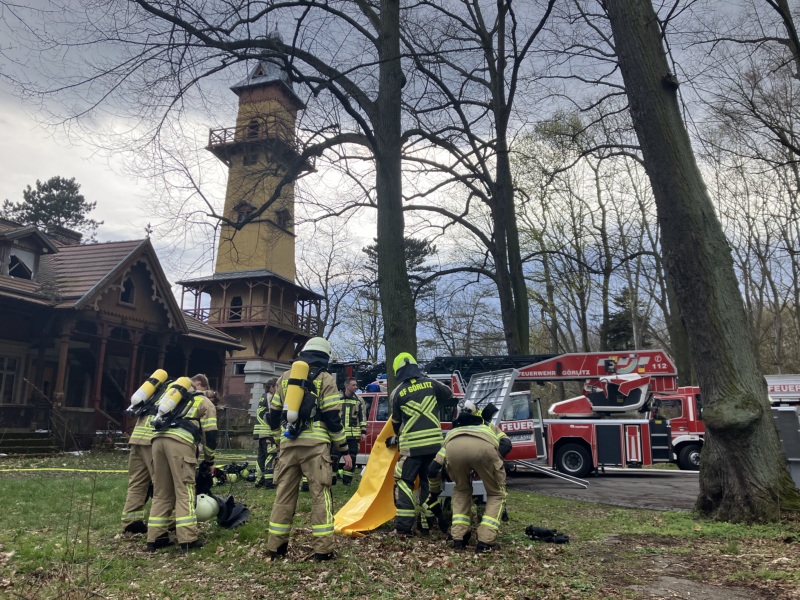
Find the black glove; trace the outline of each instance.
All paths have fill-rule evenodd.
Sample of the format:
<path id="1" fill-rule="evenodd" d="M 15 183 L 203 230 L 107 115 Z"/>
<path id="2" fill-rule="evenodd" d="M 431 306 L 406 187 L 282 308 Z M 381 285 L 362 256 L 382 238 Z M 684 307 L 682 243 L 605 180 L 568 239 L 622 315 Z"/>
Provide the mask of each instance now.
<path id="1" fill-rule="evenodd" d="M 440 495 L 440 492 L 430 492 L 428 498 L 426 502 L 429 506 L 435 503 Z"/>
<path id="2" fill-rule="evenodd" d="M 208 461 L 204 460 L 199 464 L 199 469 L 200 473 L 209 473 L 213 471 L 214 465 L 213 461 Z"/>
<path id="3" fill-rule="evenodd" d="M 386 439 L 386 443 L 385 441 L 387 447 L 393 447 L 398 445 L 398 437 L 393 435 Z"/>

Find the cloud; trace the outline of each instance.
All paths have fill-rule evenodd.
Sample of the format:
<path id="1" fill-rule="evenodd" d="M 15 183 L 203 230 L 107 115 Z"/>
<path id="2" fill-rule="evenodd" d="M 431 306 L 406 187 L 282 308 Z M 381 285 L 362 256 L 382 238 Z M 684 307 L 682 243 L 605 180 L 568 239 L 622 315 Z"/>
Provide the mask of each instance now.
<path id="1" fill-rule="evenodd" d="M 91 149 L 75 144 L 69 144 L 57 137 L 57 130 L 38 123 L 21 101 L 0 92 L 0 173 L 0 200 L 21 201 L 23 191 L 27 185 L 35 186 L 36 180 L 44 181 L 56 175 L 68 178 L 75 178 L 87 200 L 98 203 L 92 217 L 105 223 L 98 229 L 98 240 L 103 241 L 138 239 L 145 236 L 144 227 L 148 220 L 144 209 L 145 189 L 132 179 L 116 172 L 113 157 L 110 162 L 103 157 L 92 154 Z"/>

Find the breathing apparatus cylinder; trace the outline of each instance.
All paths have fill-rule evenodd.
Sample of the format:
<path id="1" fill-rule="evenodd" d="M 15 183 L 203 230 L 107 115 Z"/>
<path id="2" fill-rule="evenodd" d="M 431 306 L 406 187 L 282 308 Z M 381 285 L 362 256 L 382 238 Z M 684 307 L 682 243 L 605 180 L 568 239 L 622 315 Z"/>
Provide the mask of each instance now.
<path id="1" fill-rule="evenodd" d="M 309 364 L 303 361 L 297 360 L 292 364 L 290 372 L 290 382 L 287 387 L 286 396 L 286 417 L 289 424 L 294 424 L 299 419 L 299 412 L 305 393 L 305 389 L 297 384 L 291 383 L 292 380 L 307 380 L 309 372 Z"/>
<path id="2" fill-rule="evenodd" d="M 187 377 L 180 377 L 173 382 L 163 396 L 158 406 L 158 417 L 162 417 L 177 407 L 184 396 L 192 387 L 191 380 Z"/>
<path id="3" fill-rule="evenodd" d="M 168 377 L 166 370 L 158 369 L 152 373 L 152 374 L 131 397 L 131 407 L 134 407 L 139 404 L 146 401 L 152 397 L 158 387 L 166 381 Z"/>

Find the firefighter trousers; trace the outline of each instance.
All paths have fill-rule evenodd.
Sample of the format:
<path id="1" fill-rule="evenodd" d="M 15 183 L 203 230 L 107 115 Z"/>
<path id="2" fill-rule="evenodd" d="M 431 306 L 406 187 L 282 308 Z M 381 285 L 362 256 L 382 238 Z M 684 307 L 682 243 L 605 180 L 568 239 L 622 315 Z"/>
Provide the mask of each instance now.
<path id="1" fill-rule="evenodd" d="M 128 483 L 126 499 L 121 517 L 123 528 L 132 522 L 144 520 L 144 510 L 153 476 L 152 447 L 148 444 L 131 444 L 128 465 Z"/>
<path id="2" fill-rule="evenodd" d="M 496 448 L 489 442 L 474 436 L 462 435 L 449 440 L 446 445 L 448 473 L 455 483 L 455 487 L 452 498 L 452 519 L 451 534 L 454 540 L 461 540 L 470 531 L 472 502 L 472 471 L 475 471 L 483 482 L 487 496 L 487 503 L 477 531 L 478 541 L 491 545 L 496 541 L 500 523 L 499 519 L 506 496 L 506 476 L 502 460 Z"/>
<path id="3" fill-rule="evenodd" d="M 298 501 L 300 483 L 303 476 L 307 477 L 312 500 L 311 517 L 314 552 L 321 554 L 327 554 L 334 551 L 334 536 L 333 504 L 331 492 L 331 461 L 329 444 L 323 442 L 312 446 L 282 445 L 275 469 L 276 494 L 269 522 L 269 533 L 267 549 L 274 552 L 289 541 L 292 524 Z"/>
<path id="4" fill-rule="evenodd" d="M 397 532 L 403 534 L 411 534 L 418 514 L 420 510 L 420 504 L 425 502 L 428 496 L 429 486 L 427 476 L 428 468 L 436 455 L 435 453 L 416 456 L 401 456 L 396 465 L 394 475 L 395 480 L 394 493 L 394 499 L 396 511 L 395 526 Z M 419 475 L 420 481 L 420 492 L 419 505 L 414 492 L 415 480 Z"/>
<path id="5" fill-rule="evenodd" d="M 342 480 L 345 485 L 349 485 L 352 481 L 355 475 L 357 457 L 360 443 L 360 437 L 347 437 L 348 450 L 347 454 L 351 457 L 352 463 L 352 467 L 350 471 L 344 470 L 342 472 Z M 338 469 L 339 465 L 338 459 L 335 468 Z"/>
<path id="6" fill-rule="evenodd" d="M 154 542 L 159 535 L 166 533 L 173 520 L 173 510 L 178 543 L 188 543 L 197 539 L 198 531 L 195 510 L 196 503 L 195 484 L 197 461 L 195 447 L 167 436 L 153 438 L 152 447 L 154 474 L 154 494 L 148 524 L 147 542 Z"/>
<path id="7" fill-rule="evenodd" d="M 277 458 L 278 450 L 278 446 L 272 438 L 259 438 L 258 443 L 258 454 L 257 458 L 258 476 L 259 480 L 263 479 L 269 483 L 273 483 L 275 462 Z"/>

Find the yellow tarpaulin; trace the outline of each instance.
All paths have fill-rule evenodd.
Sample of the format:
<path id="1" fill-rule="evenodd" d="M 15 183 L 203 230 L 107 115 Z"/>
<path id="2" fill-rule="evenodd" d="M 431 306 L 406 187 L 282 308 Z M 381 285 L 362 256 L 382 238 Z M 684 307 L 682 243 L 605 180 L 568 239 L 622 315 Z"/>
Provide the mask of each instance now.
<path id="1" fill-rule="evenodd" d="M 394 468 L 399 456 L 397 447 L 387 448 L 385 444 L 386 439 L 395 434 L 391 421 L 387 421 L 374 443 L 358 489 L 348 502 L 334 516 L 335 532 L 357 537 L 362 532 L 372 530 L 394 518 L 396 513 L 394 504 L 393 493 L 394 480 L 393 476 Z"/>

